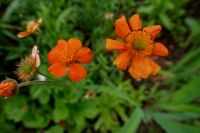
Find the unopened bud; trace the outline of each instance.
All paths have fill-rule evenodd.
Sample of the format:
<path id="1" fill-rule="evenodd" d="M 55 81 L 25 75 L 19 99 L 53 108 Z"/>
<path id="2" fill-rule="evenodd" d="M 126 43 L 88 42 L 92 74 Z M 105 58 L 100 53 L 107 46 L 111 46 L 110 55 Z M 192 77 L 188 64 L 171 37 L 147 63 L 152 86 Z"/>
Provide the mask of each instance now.
<path id="1" fill-rule="evenodd" d="M 17 83 L 17 81 L 13 79 L 9 79 L 9 78 L 5 80 L 0 83 L 0 96 L 7 97 L 12 96 L 16 92 L 18 88 Z"/>
<path id="2" fill-rule="evenodd" d="M 86 99 L 93 99 L 91 98 L 95 97 L 95 92 L 91 90 L 89 90 L 84 97 Z"/>

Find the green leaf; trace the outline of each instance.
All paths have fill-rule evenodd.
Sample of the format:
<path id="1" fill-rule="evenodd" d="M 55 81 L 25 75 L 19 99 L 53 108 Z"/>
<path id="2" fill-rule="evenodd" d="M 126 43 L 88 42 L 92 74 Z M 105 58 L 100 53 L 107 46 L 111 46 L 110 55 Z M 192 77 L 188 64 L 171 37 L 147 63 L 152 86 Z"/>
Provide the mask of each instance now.
<path id="1" fill-rule="evenodd" d="M 55 106 L 54 104 L 55 108 L 53 111 L 53 120 L 56 122 L 58 122 L 67 118 L 69 113 L 68 107 L 66 105 L 66 101 L 67 100 L 63 99 L 56 97 L 55 100 Z"/>
<path id="2" fill-rule="evenodd" d="M 136 104 L 127 94 L 120 90 L 116 87 L 115 88 L 111 86 L 102 86 L 100 90 L 101 92 L 106 93 L 110 95 L 118 97 L 125 100 L 131 104 L 133 105 L 137 105 Z"/>
<path id="3" fill-rule="evenodd" d="M 21 121 L 25 114 L 26 114 L 27 110 L 27 105 L 24 97 L 20 96 L 16 96 L 14 97 L 10 98 L 12 99 L 8 99 L 8 100 L 4 107 L 4 111 L 9 119 L 13 120 L 13 121 L 17 122 Z"/>
<path id="4" fill-rule="evenodd" d="M 178 104 L 167 103 L 163 104 L 158 104 L 157 106 L 162 109 L 168 110 L 169 111 L 184 112 L 190 112 L 195 113 L 200 115 L 200 109 L 199 105 L 191 104 Z"/>
<path id="5" fill-rule="evenodd" d="M 9 17 L 12 17 L 12 13 L 20 6 L 21 0 L 13 0 L 12 2 L 7 8 L 3 16 L 2 17 L 2 21 L 7 21 L 11 18 Z"/>
<path id="6" fill-rule="evenodd" d="M 174 26 L 170 18 L 165 14 L 161 14 L 159 15 L 160 19 L 165 27 L 166 28 L 169 30 L 171 30 Z"/>
<path id="7" fill-rule="evenodd" d="M 45 133 L 64 133 L 64 128 L 62 126 L 56 125 L 57 126 L 53 126 L 49 128 L 49 129 L 44 132 Z"/>
<path id="8" fill-rule="evenodd" d="M 198 57 L 199 57 L 200 52 L 200 48 L 196 48 L 198 49 L 192 49 L 185 54 L 183 58 L 182 56 L 182 59 L 172 67 L 171 68 L 172 71 L 177 72 L 175 71 L 181 68 L 185 65 L 188 64 L 186 65 L 190 65 L 189 62 L 194 60 L 193 59 L 193 58 Z"/>
<path id="9" fill-rule="evenodd" d="M 34 108 L 31 108 L 29 113 L 26 114 L 22 121 L 25 126 L 29 128 L 43 128 L 47 126 L 49 122 L 49 117 L 45 115 L 47 114 L 42 113 L 41 115 L 40 112 L 37 110 L 39 109 L 37 109 L 33 107 Z M 47 115 L 49 115 L 48 113 Z"/>
<path id="10" fill-rule="evenodd" d="M 120 133 L 135 133 L 138 127 L 142 120 L 143 114 L 142 110 L 140 108 L 136 108 L 132 114 L 130 118 L 125 124 L 120 131 Z"/>
<path id="11" fill-rule="evenodd" d="M 193 18 L 188 17 L 188 18 L 185 19 L 185 22 L 186 24 L 190 29 L 193 35 L 196 35 L 200 33 L 200 25 L 198 21 Z"/>
<path id="12" fill-rule="evenodd" d="M 181 88 L 173 94 L 171 99 L 170 102 L 175 103 L 188 103 L 196 99 L 200 98 L 200 91 L 198 90 L 200 81 L 200 77 L 198 76 L 197 76 L 193 78 L 186 84 L 182 86 L 184 87 Z"/>
<path id="13" fill-rule="evenodd" d="M 31 87 L 30 92 L 31 97 L 34 99 L 38 99 L 39 101 L 42 105 L 47 104 L 50 98 L 51 88 L 50 87 L 46 85 L 45 87 L 45 85 L 41 86 L 40 85 L 38 86 L 39 85 Z"/>
<path id="14" fill-rule="evenodd" d="M 180 123 L 170 119 L 167 117 L 163 115 L 156 113 L 155 113 L 151 115 L 153 116 L 153 117 L 156 122 L 168 133 L 199 133 L 200 129 L 199 127 L 197 127 L 185 124 Z"/>
<path id="15" fill-rule="evenodd" d="M 63 106 L 64 107 L 56 107 L 58 108 L 54 109 L 53 114 L 53 120 L 56 122 L 60 122 L 58 121 L 63 120 L 67 118 L 68 114 L 69 113 L 67 108 Z"/>
<path id="16" fill-rule="evenodd" d="M 170 119 L 176 120 L 179 121 L 188 121 L 186 120 L 190 121 L 188 120 L 194 120 L 199 118 L 199 115 L 194 113 L 188 112 L 173 112 L 163 113 L 157 112 L 157 114 L 161 114 L 161 115 Z"/>

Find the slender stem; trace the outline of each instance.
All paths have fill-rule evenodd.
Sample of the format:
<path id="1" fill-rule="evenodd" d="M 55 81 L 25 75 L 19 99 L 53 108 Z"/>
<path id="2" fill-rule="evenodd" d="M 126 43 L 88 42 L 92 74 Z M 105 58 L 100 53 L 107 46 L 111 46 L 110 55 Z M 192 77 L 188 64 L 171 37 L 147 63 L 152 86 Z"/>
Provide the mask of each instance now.
<path id="1" fill-rule="evenodd" d="M 20 87 L 32 85 L 37 84 L 51 84 L 56 82 L 50 80 L 44 81 L 36 80 L 32 80 L 34 81 L 29 81 L 21 83 L 18 84 L 19 89 Z"/>

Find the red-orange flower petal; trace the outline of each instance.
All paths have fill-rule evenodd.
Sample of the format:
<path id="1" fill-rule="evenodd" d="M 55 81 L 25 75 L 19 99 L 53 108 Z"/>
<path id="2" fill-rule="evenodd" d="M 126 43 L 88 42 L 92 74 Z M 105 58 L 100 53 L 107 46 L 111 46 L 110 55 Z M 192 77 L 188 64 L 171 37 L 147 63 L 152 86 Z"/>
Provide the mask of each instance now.
<path id="1" fill-rule="evenodd" d="M 152 52 L 152 55 L 161 56 L 167 56 L 168 54 L 168 49 L 161 43 L 155 43 L 155 46 Z"/>
<path id="2" fill-rule="evenodd" d="M 31 32 L 25 31 L 23 32 L 19 32 L 17 35 L 18 38 L 22 38 L 27 36 L 31 34 Z"/>
<path id="3" fill-rule="evenodd" d="M 75 60 L 76 60 L 81 63 L 85 63 L 86 64 L 91 62 L 92 60 L 92 51 L 88 48 L 82 48 L 79 50 L 78 51 L 75 56 Z"/>
<path id="4" fill-rule="evenodd" d="M 113 63 L 113 64 L 117 65 L 117 67 L 121 70 L 125 70 L 127 67 L 131 58 L 130 52 L 128 51 L 124 51 L 120 53 L 118 54 L 120 55 L 118 55 Z"/>
<path id="5" fill-rule="evenodd" d="M 160 32 L 161 30 L 161 26 L 159 25 L 154 25 L 152 26 L 148 26 L 143 29 L 145 31 L 149 32 L 152 38 L 155 39 Z"/>
<path id="6" fill-rule="evenodd" d="M 69 49 L 71 52 L 75 52 L 81 48 L 82 46 L 82 42 L 79 40 L 75 38 L 70 38 L 68 41 L 68 45 Z"/>
<path id="7" fill-rule="evenodd" d="M 54 63 L 58 63 L 60 59 L 59 58 L 61 57 L 59 57 L 62 50 L 64 49 L 68 49 L 67 42 L 67 41 L 61 39 L 59 40 L 58 40 L 57 44 L 54 49 L 51 50 L 48 54 L 47 58 L 49 63 L 54 64 Z"/>
<path id="8" fill-rule="evenodd" d="M 61 77 L 65 75 L 67 70 L 67 68 L 65 64 L 63 63 L 56 63 L 52 65 L 48 68 L 48 71 L 52 74 L 57 77 Z"/>
<path id="9" fill-rule="evenodd" d="M 123 42 L 118 41 L 111 39 L 106 39 L 106 49 L 109 50 L 124 50 L 125 48 L 125 43 Z"/>
<path id="10" fill-rule="evenodd" d="M 125 15 L 124 17 L 123 15 L 122 17 L 116 20 L 115 23 L 115 32 L 117 36 L 121 38 L 125 38 L 126 35 L 131 32 L 127 22 L 126 19 Z"/>
<path id="11" fill-rule="evenodd" d="M 77 82 L 83 78 L 86 77 L 87 73 L 86 69 L 82 66 L 76 63 L 71 63 L 73 64 L 70 64 L 68 71 L 69 79 L 73 82 Z"/>
<path id="12" fill-rule="evenodd" d="M 58 40 L 56 45 L 55 48 L 57 50 L 61 50 L 65 47 L 67 47 L 67 41 L 66 41 L 62 39 L 61 39 L 59 40 Z"/>
<path id="13" fill-rule="evenodd" d="M 129 20 L 129 24 L 132 30 L 138 30 L 142 29 L 142 22 L 140 18 L 139 14 L 134 14 L 134 16 L 133 14 Z"/>
<path id="14" fill-rule="evenodd" d="M 144 78 L 145 79 L 149 77 L 149 76 L 152 72 L 152 68 L 149 62 L 149 59 L 147 58 L 133 57 L 132 61 L 132 65 L 130 66 L 128 71 L 129 71 L 130 74 L 133 78 L 138 79 Z"/>
<path id="15" fill-rule="evenodd" d="M 152 69 L 152 70 L 151 74 L 154 75 L 158 73 L 161 68 L 160 66 L 151 59 L 149 57 L 149 62 Z"/>

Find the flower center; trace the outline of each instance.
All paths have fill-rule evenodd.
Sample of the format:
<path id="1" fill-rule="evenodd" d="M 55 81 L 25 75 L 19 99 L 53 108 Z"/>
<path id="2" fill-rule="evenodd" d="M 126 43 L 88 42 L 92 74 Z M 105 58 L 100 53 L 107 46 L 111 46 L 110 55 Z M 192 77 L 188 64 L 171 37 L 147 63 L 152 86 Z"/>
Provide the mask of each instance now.
<path id="1" fill-rule="evenodd" d="M 68 53 L 67 53 L 65 61 L 68 63 L 71 63 L 73 61 L 74 53 L 68 51 Z"/>
<path id="2" fill-rule="evenodd" d="M 75 55 L 73 51 L 72 53 L 69 49 L 68 51 L 61 51 L 60 54 L 59 58 L 60 56 L 60 61 L 64 63 L 69 64 L 72 62 L 73 62 L 74 58 L 74 54 Z"/>
<path id="3" fill-rule="evenodd" d="M 125 39 L 125 41 L 128 47 L 130 47 L 133 54 L 136 55 L 142 56 L 146 56 L 150 55 L 154 46 L 153 44 L 153 40 L 152 40 L 150 35 L 148 35 L 150 34 L 144 31 L 134 31 L 130 33 L 129 33 Z"/>
<path id="4" fill-rule="evenodd" d="M 142 50 L 143 49 L 145 44 L 143 39 L 139 39 L 137 40 L 136 40 L 134 45 L 134 49 L 138 50 Z"/>

